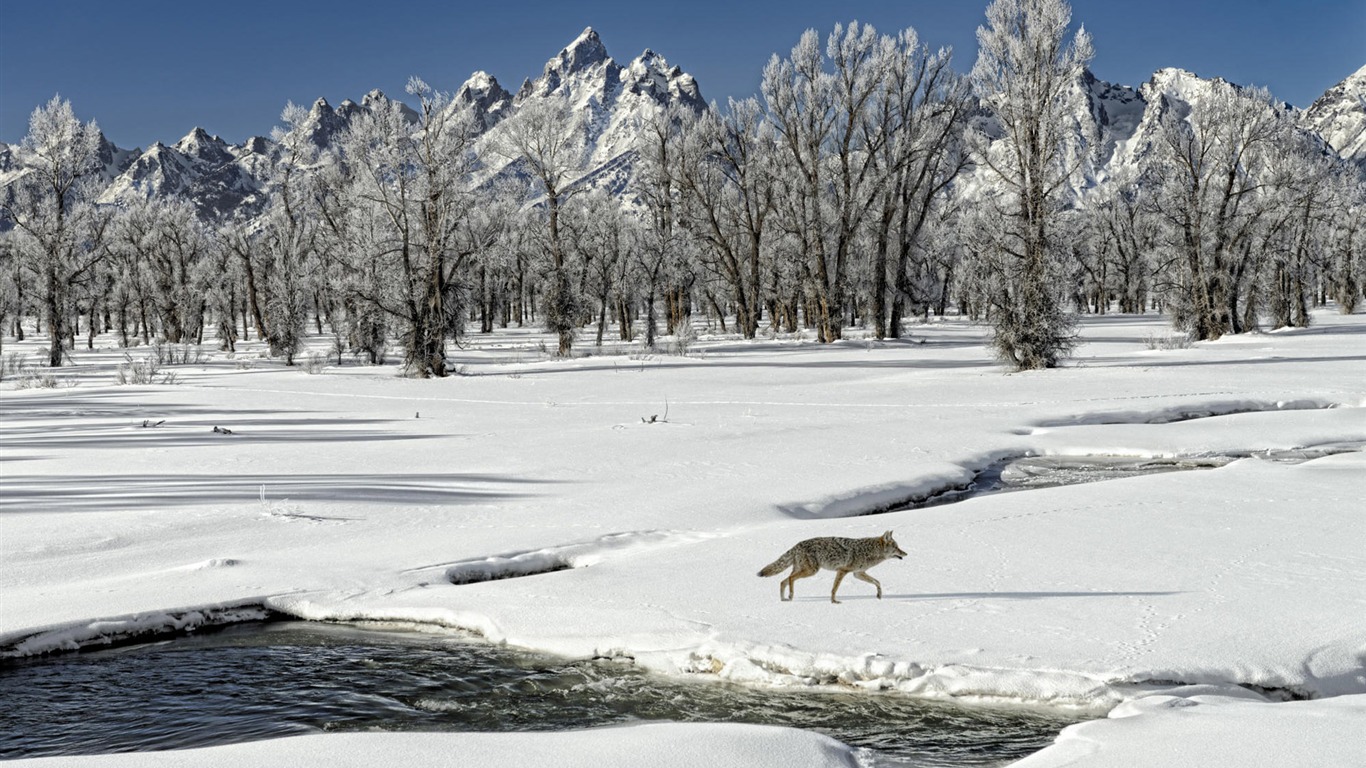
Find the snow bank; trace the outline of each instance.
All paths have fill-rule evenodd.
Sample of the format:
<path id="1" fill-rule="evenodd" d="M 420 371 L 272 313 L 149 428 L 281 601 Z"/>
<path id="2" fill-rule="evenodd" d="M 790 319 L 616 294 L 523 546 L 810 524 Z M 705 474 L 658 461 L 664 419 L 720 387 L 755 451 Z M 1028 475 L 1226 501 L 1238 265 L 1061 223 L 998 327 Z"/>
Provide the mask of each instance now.
<path id="1" fill-rule="evenodd" d="M 416 765 L 469 765 L 484 768 L 524 768 L 528 766 L 556 766 L 560 768 L 633 768 L 645 764 L 666 768 L 792 768 L 855 768 L 862 765 L 857 751 L 820 734 L 785 728 L 729 724 L 649 724 L 635 726 L 551 733 L 347 733 L 294 737 L 200 749 L 8 761 L 13 768 L 121 768 L 125 766 L 220 768 L 243 766 L 294 766 L 325 763 L 333 768 L 409 768 Z"/>
<path id="2" fill-rule="evenodd" d="M 1103 713 L 1124 699 L 1125 693 L 1097 677 L 1063 671 L 1006 669 L 954 664 L 938 666 L 920 664 L 872 653 L 851 657 L 834 654 L 814 654 L 783 646 L 765 645 L 730 645 L 712 642 L 692 652 L 680 671 L 698 674 L 713 674 L 727 681 L 779 687 L 809 687 L 856 688 L 871 691 L 891 691 L 936 700 L 997 704 L 1026 704 Z"/>
<path id="3" fill-rule="evenodd" d="M 0 658 L 29 656 L 58 651 L 73 651 L 89 647 L 141 640 L 163 635 L 192 632 L 196 629 L 269 619 L 273 614 L 261 604 L 265 599 L 245 601 L 235 605 L 213 605 L 175 610 L 155 611 L 33 630 L 25 634 L 0 635 Z"/>
<path id="4" fill-rule="evenodd" d="M 1014 768 L 1129 768 L 1133 766 L 1241 766 L 1245 768 L 1311 765 L 1320 768 L 1358 768 L 1366 763 L 1366 738 L 1361 737 L 1366 720 L 1366 695 L 1346 696 L 1322 700 L 1273 704 L 1244 697 L 1222 695 L 1150 696 L 1118 706 L 1107 719 L 1067 727 L 1053 746 L 1014 764 Z"/>

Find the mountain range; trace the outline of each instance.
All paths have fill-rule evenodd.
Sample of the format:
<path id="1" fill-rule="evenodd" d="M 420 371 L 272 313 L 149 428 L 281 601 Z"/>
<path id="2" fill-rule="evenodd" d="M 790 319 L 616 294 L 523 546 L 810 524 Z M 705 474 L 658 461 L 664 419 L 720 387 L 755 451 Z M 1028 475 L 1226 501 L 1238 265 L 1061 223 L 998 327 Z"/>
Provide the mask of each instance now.
<path id="1" fill-rule="evenodd" d="M 496 135 L 504 121 L 534 100 L 564 99 L 571 107 L 574 146 L 581 155 L 582 182 L 621 195 L 633 171 L 635 138 L 653 113 L 672 104 L 698 112 L 706 107 L 697 80 L 649 49 L 623 66 L 611 58 L 597 33 L 589 27 L 547 63 L 538 77 L 524 81 L 514 95 L 485 72 L 475 72 L 453 95 L 449 109 L 468 111 L 484 141 Z M 264 182 L 278 154 L 275 143 L 261 135 L 233 145 L 197 127 L 171 146 L 157 142 L 145 150 L 120 148 L 101 138 L 102 176 L 109 183 L 99 198 L 101 203 L 172 194 L 188 197 L 205 218 L 254 213 L 265 203 Z M 1163 69 L 1138 88 L 1108 83 L 1086 73 L 1089 114 L 1077 118 L 1094 121 L 1102 138 L 1102 164 L 1096 175 L 1106 174 L 1108 166 L 1132 161 L 1133 138 L 1151 130 L 1161 103 L 1198 102 L 1202 92 L 1221 83 L 1178 69 Z M 1305 111 L 1290 109 L 1299 127 L 1319 135 L 1328 147 L 1366 172 L 1366 70 L 1364 66 L 1322 95 Z M 323 98 L 313 103 L 303 123 L 295 127 L 320 148 L 329 148 L 356 116 L 390 100 L 377 89 L 363 96 L 359 103 L 347 99 L 334 108 Z M 24 173 L 23 150 L 0 142 L 0 188 Z"/>

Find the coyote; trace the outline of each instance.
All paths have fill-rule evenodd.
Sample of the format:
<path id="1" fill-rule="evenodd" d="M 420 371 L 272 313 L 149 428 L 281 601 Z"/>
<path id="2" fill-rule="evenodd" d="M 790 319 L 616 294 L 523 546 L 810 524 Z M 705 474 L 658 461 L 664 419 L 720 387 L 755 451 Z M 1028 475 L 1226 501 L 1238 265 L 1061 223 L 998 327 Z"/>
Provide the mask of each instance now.
<path id="1" fill-rule="evenodd" d="M 798 579 L 814 575 L 822 568 L 837 571 L 831 593 L 831 603 L 839 603 L 836 593 L 844 576 L 851 573 L 857 578 L 877 586 L 877 598 L 883 597 L 880 583 L 865 571 L 890 557 L 903 558 L 906 554 L 894 541 L 890 530 L 881 536 L 864 538 L 820 537 L 801 541 L 776 560 L 759 571 L 758 576 L 765 577 L 776 575 L 789 565 L 794 569 L 780 584 L 780 599 L 786 601 L 794 597 L 794 582 Z"/>

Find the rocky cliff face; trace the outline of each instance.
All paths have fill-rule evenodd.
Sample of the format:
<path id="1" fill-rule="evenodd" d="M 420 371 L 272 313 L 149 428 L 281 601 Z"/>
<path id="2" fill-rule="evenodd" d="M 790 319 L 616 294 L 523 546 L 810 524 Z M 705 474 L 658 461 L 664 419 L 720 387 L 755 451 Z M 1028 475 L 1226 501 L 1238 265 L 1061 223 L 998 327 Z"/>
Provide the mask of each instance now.
<path id="1" fill-rule="evenodd" d="M 1327 91 L 1304 112 L 1303 121 L 1307 128 L 1317 133 L 1342 157 L 1355 163 L 1366 173 L 1366 65 Z"/>

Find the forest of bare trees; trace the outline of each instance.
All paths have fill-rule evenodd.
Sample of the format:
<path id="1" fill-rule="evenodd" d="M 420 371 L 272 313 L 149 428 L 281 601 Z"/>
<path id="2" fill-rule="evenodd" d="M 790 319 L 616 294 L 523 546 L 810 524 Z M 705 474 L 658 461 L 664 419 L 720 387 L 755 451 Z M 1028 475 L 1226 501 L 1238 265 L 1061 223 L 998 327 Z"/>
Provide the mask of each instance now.
<path id="1" fill-rule="evenodd" d="M 807 329 L 821 342 L 839 341 L 851 327 L 880 339 L 899 337 L 910 318 L 953 313 L 991 325 L 997 356 L 1017 370 L 1056 366 L 1068 356 L 1078 313 L 1163 313 L 1192 340 L 1310 322 L 1310 308 L 1333 302 L 1344 313 L 1358 308 L 1366 281 L 1366 195 L 1359 170 L 1339 159 L 1264 91 L 1213 81 L 1198 106 L 1149 104 L 1149 130 L 1128 140 L 1131 162 L 1101 168 L 1104 137 L 1088 117 L 1082 78 L 1092 47 L 1084 31 L 1069 36 L 1070 10 L 1062 0 L 995 0 L 978 35 L 981 51 L 969 76 L 955 71 L 951 52 L 927 48 L 911 29 L 890 35 L 853 22 L 822 37 L 811 30 L 763 70 L 761 95 L 702 110 L 664 106 L 639 130 L 626 189 L 607 191 L 579 181 L 588 170 L 570 140 L 577 119 L 568 105 L 549 98 L 525 105 L 489 137 L 446 96 L 414 78 L 408 87 L 415 104 L 382 103 L 357 117 L 331 147 L 320 147 L 299 129 L 307 113 L 291 105 L 281 115 L 264 208 L 206 220 L 179 198 L 100 205 L 98 130 L 58 97 L 34 111 L 23 146 L 32 167 L 4 193 L 0 241 L 0 332 L 13 339 L 41 333 L 50 339 L 48 364 L 61 367 L 67 350 L 106 331 L 126 345 L 156 340 L 232 345 L 257 338 L 292 365 L 308 334 L 331 337 L 336 359 L 379 364 L 395 348 L 409 376 L 446 376 L 448 349 L 465 334 L 530 324 L 552 332 L 564 357 L 611 334 L 649 346 L 700 316 L 743 338 Z"/>

